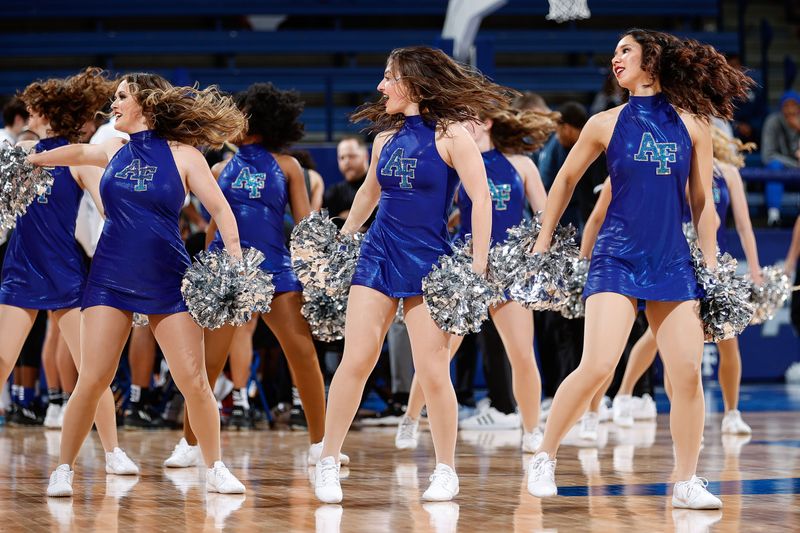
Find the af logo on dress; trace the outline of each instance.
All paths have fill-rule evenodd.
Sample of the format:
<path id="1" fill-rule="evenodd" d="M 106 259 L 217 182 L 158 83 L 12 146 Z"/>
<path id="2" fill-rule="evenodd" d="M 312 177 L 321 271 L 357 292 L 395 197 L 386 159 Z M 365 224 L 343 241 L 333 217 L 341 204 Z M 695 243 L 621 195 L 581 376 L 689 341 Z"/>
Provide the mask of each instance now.
<path id="1" fill-rule="evenodd" d="M 412 189 L 414 185 L 408 180 L 415 179 L 415 169 L 417 165 L 417 159 L 413 158 L 404 158 L 404 148 L 397 148 L 393 153 L 385 165 L 381 170 L 381 175 L 386 176 L 392 176 L 401 178 L 399 185 L 400 188 L 408 189 Z"/>
<path id="2" fill-rule="evenodd" d="M 235 189 L 245 189 L 249 190 L 249 198 L 253 199 L 261 197 L 261 191 L 265 185 L 266 173 L 252 173 L 249 167 L 243 167 L 233 184 L 230 186 Z"/>
<path id="3" fill-rule="evenodd" d="M 664 142 L 662 143 L 656 142 L 653 136 L 650 132 L 645 132 L 642 136 L 639 149 L 633 159 L 640 162 L 657 162 L 656 174 L 661 175 L 670 175 L 671 173 L 668 163 L 674 163 L 676 160 L 677 143 L 673 142 Z"/>
<path id="4" fill-rule="evenodd" d="M 137 192 L 142 192 L 147 191 L 147 182 L 152 182 L 154 175 L 159 168 L 155 166 L 142 166 L 141 159 L 136 158 L 132 160 L 130 164 L 114 175 L 115 178 L 126 179 L 136 181 L 133 191 Z"/>

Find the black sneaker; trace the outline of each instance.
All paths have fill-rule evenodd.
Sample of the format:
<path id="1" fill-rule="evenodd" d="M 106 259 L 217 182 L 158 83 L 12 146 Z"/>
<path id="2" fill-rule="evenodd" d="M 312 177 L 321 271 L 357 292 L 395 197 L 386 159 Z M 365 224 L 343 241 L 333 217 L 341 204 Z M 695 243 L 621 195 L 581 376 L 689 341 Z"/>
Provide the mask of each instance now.
<path id="1" fill-rule="evenodd" d="M 397 426 L 405 414 L 406 406 L 392 402 L 384 411 L 368 416 L 362 417 L 360 421 L 363 426 Z"/>
<path id="2" fill-rule="evenodd" d="M 298 405 L 293 406 L 290 412 L 289 423 L 290 429 L 295 430 L 307 430 L 308 426 L 306 418 L 302 406 Z"/>
<path id="3" fill-rule="evenodd" d="M 149 412 L 146 408 L 139 407 L 125 412 L 124 425 L 127 428 L 156 429 L 164 429 L 165 425 L 163 419 L 159 416 Z"/>
<path id="4" fill-rule="evenodd" d="M 11 425 L 28 426 L 39 426 L 43 425 L 44 417 L 31 407 L 23 407 L 16 404 L 12 404 L 12 412 L 8 420 Z"/>
<path id="5" fill-rule="evenodd" d="M 291 408 L 289 404 L 285 402 L 281 402 L 271 409 L 271 413 L 273 420 L 273 425 L 278 424 L 288 424 L 291 414 Z"/>
<path id="6" fill-rule="evenodd" d="M 228 423 L 228 428 L 235 430 L 248 430 L 253 429 L 253 423 L 250 412 L 250 409 L 240 406 L 234 405 Z"/>

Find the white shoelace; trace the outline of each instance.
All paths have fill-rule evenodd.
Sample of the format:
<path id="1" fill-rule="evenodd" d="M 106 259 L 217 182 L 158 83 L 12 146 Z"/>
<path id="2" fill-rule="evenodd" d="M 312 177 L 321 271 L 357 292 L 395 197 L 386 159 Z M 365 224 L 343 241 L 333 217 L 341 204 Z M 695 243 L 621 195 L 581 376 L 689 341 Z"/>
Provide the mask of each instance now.
<path id="1" fill-rule="evenodd" d="M 450 469 L 436 468 L 432 474 L 429 478 L 429 480 L 432 484 L 447 485 L 451 480 L 455 475 Z"/>
<path id="2" fill-rule="evenodd" d="M 555 464 L 555 460 L 545 459 L 540 459 L 538 463 L 533 463 L 532 473 L 535 481 L 539 480 L 546 476 L 549 479 L 554 479 Z"/>
<path id="3" fill-rule="evenodd" d="M 320 483 L 325 486 L 338 484 L 338 468 L 336 464 L 331 465 L 323 465 L 320 470 L 319 474 L 320 478 Z"/>
<path id="4" fill-rule="evenodd" d="M 696 477 L 686 482 L 687 486 L 687 500 L 691 500 L 694 491 L 698 490 L 698 485 L 700 490 L 705 491 L 707 487 L 709 482 L 706 478 Z"/>
<path id="5" fill-rule="evenodd" d="M 415 437 L 417 423 L 409 419 L 405 419 L 400 423 L 399 434 L 399 438 L 404 440 L 408 439 L 413 440 Z"/>
<path id="6" fill-rule="evenodd" d="M 60 470 L 62 469 L 56 469 L 54 473 L 55 477 L 51 484 L 52 485 L 63 483 L 69 483 L 69 477 L 70 471 Z"/>

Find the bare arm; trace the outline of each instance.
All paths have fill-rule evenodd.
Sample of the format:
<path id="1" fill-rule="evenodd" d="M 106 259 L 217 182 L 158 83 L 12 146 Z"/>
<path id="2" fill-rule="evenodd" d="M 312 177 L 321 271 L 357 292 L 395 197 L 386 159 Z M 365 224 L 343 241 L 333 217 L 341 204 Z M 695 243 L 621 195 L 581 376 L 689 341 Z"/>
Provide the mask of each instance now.
<path id="1" fill-rule="evenodd" d="M 741 177 L 737 168 L 731 165 L 720 164 L 730 195 L 732 211 L 737 232 L 741 241 L 752 279 L 758 284 L 762 283 L 761 269 L 759 261 L 756 243 Z"/>
<path id="2" fill-rule="evenodd" d="M 188 147 L 180 146 L 178 150 L 173 152 L 176 156 L 176 162 L 186 178 L 187 186 L 198 198 L 205 207 L 218 226 L 226 249 L 231 255 L 238 258 L 242 258 L 242 252 L 240 244 L 237 224 L 232 211 L 204 158 L 198 150 Z"/>
<path id="3" fill-rule="evenodd" d="M 212 218 L 206 228 L 205 239 L 205 249 L 208 249 L 213 241 L 218 228 L 214 219 Z"/>
<path id="4" fill-rule="evenodd" d="M 471 221 L 472 225 L 473 271 L 482 275 L 486 270 L 491 233 L 492 215 L 492 206 L 485 166 L 480 151 L 468 131 L 460 123 L 449 126 L 447 136 L 441 135 L 437 137 L 437 149 L 442 146 L 447 157 L 446 161 L 450 161 L 458 174 L 462 184 L 472 204 L 472 214 Z"/>
<path id="5" fill-rule="evenodd" d="M 341 230 L 342 234 L 351 234 L 357 232 L 364 224 L 377 205 L 380 195 L 381 190 L 377 178 L 376 169 L 381 151 L 384 145 L 393 132 L 384 132 L 377 136 L 373 144 L 371 159 L 366 179 L 357 192 L 344 224 Z"/>
<path id="6" fill-rule="evenodd" d="M 605 219 L 608 207 L 612 198 L 612 191 L 610 178 L 606 178 L 596 203 L 585 225 L 582 235 L 580 250 L 580 258 L 591 258 L 593 249 L 595 244 L 601 227 Z"/>
<path id="7" fill-rule="evenodd" d="M 716 211 L 713 201 L 712 187 L 713 175 L 713 153 L 709 121 L 691 115 L 681 114 L 693 141 L 690 174 L 688 179 L 689 191 L 689 197 L 693 220 L 698 236 L 698 243 L 708 268 L 715 269 L 717 264 L 716 255 L 717 246 L 716 239 Z"/>
<path id="8" fill-rule="evenodd" d="M 545 209 L 547 198 L 547 194 L 543 184 L 537 167 L 529 157 L 522 155 L 510 155 L 508 159 L 523 179 L 526 197 L 531 207 L 534 212 L 541 211 Z"/>
<path id="9" fill-rule="evenodd" d="M 105 218 L 104 206 L 102 200 L 99 189 L 101 179 L 104 172 L 101 168 L 94 166 L 82 166 L 78 167 L 73 167 L 70 169 L 77 182 L 89 193 L 100 215 Z"/>
<path id="10" fill-rule="evenodd" d="M 39 166 L 94 166 L 104 168 L 108 165 L 110 159 L 124 144 L 123 139 L 115 138 L 100 144 L 71 144 L 43 152 L 29 155 L 28 160 L 32 163 Z"/>
<path id="11" fill-rule="evenodd" d="M 277 155 L 276 159 L 288 182 L 289 201 L 293 218 L 297 224 L 310 213 L 311 209 L 302 168 L 296 159 L 287 155 Z"/>
<path id="12" fill-rule="evenodd" d="M 797 261 L 800 254 L 800 216 L 798 216 L 794 225 L 791 242 L 786 258 L 784 268 L 785 273 L 791 278 L 793 278 L 796 270 Z"/>
<path id="13" fill-rule="evenodd" d="M 321 175 L 317 172 L 313 170 L 309 170 L 311 189 L 310 207 L 312 211 L 319 211 L 322 206 L 325 187 L 324 181 Z"/>
<path id="14" fill-rule="evenodd" d="M 581 133 L 577 142 L 569 153 L 566 160 L 559 171 L 551 188 L 545 210 L 542 219 L 542 228 L 532 251 L 541 253 L 549 249 L 554 230 L 573 194 L 575 187 L 584 174 L 591 163 L 598 157 L 605 147 L 610 130 L 613 126 L 614 121 L 609 121 L 609 112 L 604 112 L 590 118 Z"/>

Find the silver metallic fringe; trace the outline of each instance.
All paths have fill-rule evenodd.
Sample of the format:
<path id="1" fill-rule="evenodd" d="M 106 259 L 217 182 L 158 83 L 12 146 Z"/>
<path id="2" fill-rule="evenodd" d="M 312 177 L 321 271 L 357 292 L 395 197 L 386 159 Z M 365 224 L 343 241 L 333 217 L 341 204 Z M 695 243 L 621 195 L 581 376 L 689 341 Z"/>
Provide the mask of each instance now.
<path id="1" fill-rule="evenodd" d="M 0 143 L 0 229 L 12 229 L 16 224 L 17 217 L 24 215 L 29 205 L 40 195 L 46 193 L 48 187 L 53 185 L 54 179 L 51 173 L 43 167 L 31 164 L 27 159 L 27 152 L 21 148 L 12 147 L 6 143 Z"/>
<path id="2" fill-rule="evenodd" d="M 791 284 L 788 276 L 784 273 L 783 269 L 777 266 L 769 266 L 762 269 L 763 285 L 757 285 L 753 284 L 750 296 L 750 301 L 753 305 L 755 310 L 753 317 L 750 323 L 754 325 L 760 324 L 773 318 L 777 310 L 782 307 L 791 294 Z"/>

